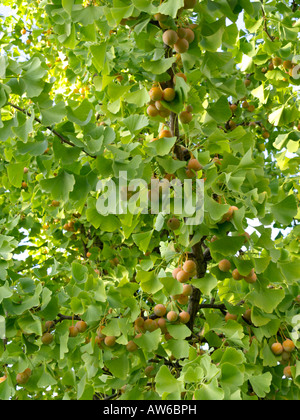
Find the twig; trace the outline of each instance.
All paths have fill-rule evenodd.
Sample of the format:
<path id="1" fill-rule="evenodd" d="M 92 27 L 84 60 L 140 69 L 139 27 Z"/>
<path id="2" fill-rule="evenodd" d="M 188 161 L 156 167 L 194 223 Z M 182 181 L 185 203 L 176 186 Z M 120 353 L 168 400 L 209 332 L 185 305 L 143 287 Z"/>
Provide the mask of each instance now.
<path id="1" fill-rule="evenodd" d="M 264 30 L 268 36 L 271 41 L 274 42 L 275 38 L 274 36 L 270 35 L 269 30 L 268 32 L 267 19 L 263 6 L 263 0 L 261 0 L 262 6 L 262 8 L 261 6 L 264 22 Z"/>
<path id="2" fill-rule="evenodd" d="M 50 131 L 61 140 L 61 142 L 69 145 L 73 147 L 76 147 L 75 144 L 70 141 L 57 131 L 51 127 L 49 126 L 43 126 Z M 32 114 L 26 110 L 10 102 L 8 102 L 7 105 L 8 105 L 28 116 L 31 117 Z M 43 125 L 42 121 L 39 118 L 35 117 L 34 120 L 40 124 Z M 96 158 L 96 156 L 93 156 L 84 150 L 82 151 L 87 155 L 92 158 Z"/>

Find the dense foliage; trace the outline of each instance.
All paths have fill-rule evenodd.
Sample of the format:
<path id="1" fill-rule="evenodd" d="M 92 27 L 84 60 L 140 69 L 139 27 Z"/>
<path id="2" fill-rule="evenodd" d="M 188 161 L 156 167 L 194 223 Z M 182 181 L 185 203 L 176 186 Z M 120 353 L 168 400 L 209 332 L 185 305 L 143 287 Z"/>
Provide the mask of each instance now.
<path id="1" fill-rule="evenodd" d="M 0 399 L 93 399 L 238 400 L 277 399 L 298 400 L 300 396 L 299 330 L 300 320 L 299 198 L 300 128 L 298 85 L 300 7 L 296 1 L 204 0 L 51 0 L 2 0 L 2 6 L 11 6 L 10 12 L 0 17 L 0 204 Z M 120 184 L 119 171 L 127 171 L 128 181 L 140 178 L 149 184 L 152 178 L 204 179 L 204 221 L 200 225 L 188 226 L 184 214 L 102 214 L 97 211 L 98 180 L 111 179 Z"/>

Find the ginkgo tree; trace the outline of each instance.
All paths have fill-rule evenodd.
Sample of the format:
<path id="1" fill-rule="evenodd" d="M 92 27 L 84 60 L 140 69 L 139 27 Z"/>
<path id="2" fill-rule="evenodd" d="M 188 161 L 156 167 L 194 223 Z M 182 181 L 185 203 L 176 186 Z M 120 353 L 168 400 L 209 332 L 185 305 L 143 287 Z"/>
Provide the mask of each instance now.
<path id="1" fill-rule="evenodd" d="M 99 400 L 300 400 L 300 371 L 299 350 L 300 304 L 299 151 L 300 129 L 299 97 L 300 73 L 299 29 L 300 6 L 297 1 L 203 0 L 32 0 L 1 0 L 8 12 L 0 17 L 0 204 L 0 399 Z M 161 189 L 149 188 L 148 197 L 156 196 L 156 204 L 162 204 L 166 189 L 174 199 L 173 181 L 192 180 L 194 199 L 196 180 L 203 188 L 203 221 L 193 224 L 171 203 L 169 211 L 99 212 L 99 201 L 105 192 L 98 187 L 102 181 L 112 181 L 119 192 L 118 203 L 134 200 L 137 190 L 122 186 L 125 172 L 128 181 L 141 180 L 149 187 L 154 180 L 161 180 Z"/>

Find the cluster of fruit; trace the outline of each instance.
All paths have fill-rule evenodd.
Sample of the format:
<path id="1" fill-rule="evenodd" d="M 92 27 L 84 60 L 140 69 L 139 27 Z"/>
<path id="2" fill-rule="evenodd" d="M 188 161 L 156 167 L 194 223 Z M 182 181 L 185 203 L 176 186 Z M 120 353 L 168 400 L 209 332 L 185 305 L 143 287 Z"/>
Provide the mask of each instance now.
<path id="1" fill-rule="evenodd" d="M 249 274 L 245 276 L 240 274 L 237 268 L 232 271 L 232 275 L 233 279 L 238 281 L 244 279 L 246 282 L 251 284 L 256 282 L 257 280 L 257 276 L 254 269 L 251 270 Z M 219 270 L 225 273 L 230 271 L 231 269 L 231 263 L 228 259 L 224 259 L 219 262 L 218 266 Z"/>
<path id="2" fill-rule="evenodd" d="M 292 376 L 291 367 L 289 361 L 290 361 L 291 354 L 295 349 L 295 345 L 292 340 L 288 339 L 285 339 L 282 344 L 277 341 L 271 345 L 271 351 L 272 351 L 274 355 L 283 357 L 282 358 L 282 363 L 288 362 L 288 366 L 285 367 L 283 372 L 284 374 L 287 378 L 291 378 Z"/>
<path id="3" fill-rule="evenodd" d="M 181 283 L 184 283 L 188 281 L 197 274 L 197 268 L 196 263 L 192 260 L 186 260 L 182 267 L 179 267 L 173 270 L 172 274 L 173 278 L 177 280 Z"/>
<path id="4" fill-rule="evenodd" d="M 45 345 L 49 345 L 53 342 L 54 338 L 54 335 L 50 332 L 55 326 L 55 322 L 51 321 L 47 321 L 45 324 L 45 329 L 43 334 L 41 338 L 42 343 Z M 80 333 L 84 333 L 87 329 L 87 325 L 85 321 L 81 320 L 80 320 L 76 322 L 76 324 L 69 327 L 69 336 L 71 337 L 75 337 Z"/>
<path id="5" fill-rule="evenodd" d="M 190 44 L 194 41 L 195 37 L 195 35 L 192 29 L 190 28 L 182 28 L 182 27 L 177 29 L 177 31 L 170 29 L 166 30 L 163 34 L 163 42 L 167 45 L 175 50 L 177 54 L 182 54 L 188 51 L 189 49 Z"/>

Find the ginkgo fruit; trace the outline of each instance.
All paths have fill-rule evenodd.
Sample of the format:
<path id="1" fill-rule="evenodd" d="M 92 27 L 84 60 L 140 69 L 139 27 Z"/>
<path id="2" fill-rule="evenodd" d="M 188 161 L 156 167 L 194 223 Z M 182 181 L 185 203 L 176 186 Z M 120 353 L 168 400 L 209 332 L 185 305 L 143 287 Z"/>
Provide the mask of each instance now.
<path id="1" fill-rule="evenodd" d="M 187 262 L 186 260 L 183 266 L 183 270 L 188 273 L 191 274 L 195 272 L 197 268 L 197 266 L 195 262 L 196 261 L 191 260 L 187 260 Z"/>
<path id="2" fill-rule="evenodd" d="M 237 315 L 229 313 L 228 311 L 225 316 L 225 320 L 226 322 L 230 320 L 237 320 Z"/>
<path id="3" fill-rule="evenodd" d="M 283 340 L 282 346 L 284 350 L 285 351 L 290 353 L 290 352 L 294 351 L 295 347 L 295 345 L 292 340 L 288 339 L 287 338 L 284 342 Z"/>
<path id="4" fill-rule="evenodd" d="M 225 259 L 224 259 L 220 261 L 218 266 L 220 271 L 225 272 L 229 272 L 231 268 L 231 262 L 229 260 Z"/>
<path id="5" fill-rule="evenodd" d="M 70 326 L 69 329 L 69 336 L 74 338 L 75 336 L 76 338 L 79 332 L 75 326 Z"/>
<path id="6" fill-rule="evenodd" d="M 180 311 L 179 318 L 180 322 L 184 324 L 188 323 L 190 319 L 190 314 L 188 312 L 184 311 L 182 311 L 181 313 Z"/>
<path id="7" fill-rule="evenodd" d="M 159 87 L 152 87 L 150 91 L 149 92 L 150 99 L 155 102 L 156 101 L 160 101 L 162 99 L 163 93 L 161 88 Z"/>
<path id="8" fill-rule="evenodd" d="M 87 330 L 87 326 L 86 322 L 85 322 L 81 320 L 82 321 L 78 321 L 75 325 L 75 326 L 80 334 L 81 333 L 82 333 L 86 331 Z"/>
<path id="9" fill-rule="evenodd" d="M 172 88 L 166 88 L 165 90 L 164 88 L 163 95 L 163 99 L 168 102 L 170 102 L 174 100 L 175 98 L 175 94 L 176 96 L 175 90 Z"/>
<path id="10" fill-rule="evenodd" d="M 131 340 L 127 343 L 126 347 L 127 351 L 132 352 L 136 351 L 138 348 L 137 344 L 132 340 Z"/>
<path id="11" fill-rule="evenodd" d="M 170 322 L 176 322 L 178 318 L 178 314 L 174 311 L 170 311 L 169 313 L 168 311 L 167 318 Z"/>
<path id="12" fill-rule="evenodd" d="M 171 29 L 167 29 L 163 34 L 163 42 L 167 45 L 171 47 L 179 40 L 177 32 Z"/>
<path id="13" fill-rule="evenodd" d="M 182 54 L 188 51 L 189 47 L 189 42 L 184 38 L 180 39 L 179 38 L 175 44 L 174 43 L 174 48 L 177 53 Z"/>
<path id="14" fill-rule="evenodd" d="M 271 351 L 272 351 L 274 355 L 281 355 L 283 351 L 283 347 L 281 343 L 277 342 L 276 342 L 274 343 L 273 343 L 271 347 Z"/>
<path id="15" fill-rule="evenodd" d="M 193 117 L 193 114 L 191 112 L 187 111 L 183 111 L 179 114 L 179 118 L 182 124 L 188 124 L 192 121 Z"/>
<path id="16" fill-rule="evenodd" d="M 179 229 L 180 225 L 180 220 L 174 217 L 170 218 L 167 222 L 167 225 L 170 230 L 174 231 Z"/>
<path id="17" fill-rule="evenodd" d="M 188 169 L 192 170 L 197 172 L 203 169 L 203 167 L 199 162 L 197 159 L 190 159 L 190 161 L 188 163 Z"/>
<path id="18" fill-rule="evenodd" d="M 44 345 L 48 345 L 52 343 L 54 338 L 54 337 L 51 333 L 45 332 L 47 333 L 44 333 L 41 339 L 41 340 Z"/>
<path id="19" fill-rule="evenodd" d="M 183 270 L 180 270 L 177 275 L 176 277 L 179 282 L 182 283 L 186 283 L 190 278 L 190 274 Z"/>
<path id="20" fill-rule="evenodd" d="M 166 313 L 167 311 L 166 307 L 162 304 L 158 304 L 154 307 L 153 311 L 155 315 L 159 317 L 163 317 Z"/>
<path id="21" fill-rule="evenodd" d="M 116 337 L 114 336 L 109 336 L 105 337 L 104 341 L 105 345 L 109 347 L 113 347 L 115 345 L 116 341 Z"/>

